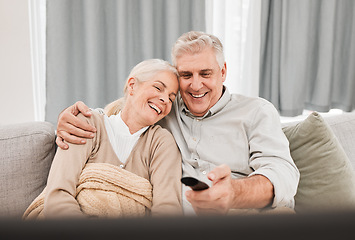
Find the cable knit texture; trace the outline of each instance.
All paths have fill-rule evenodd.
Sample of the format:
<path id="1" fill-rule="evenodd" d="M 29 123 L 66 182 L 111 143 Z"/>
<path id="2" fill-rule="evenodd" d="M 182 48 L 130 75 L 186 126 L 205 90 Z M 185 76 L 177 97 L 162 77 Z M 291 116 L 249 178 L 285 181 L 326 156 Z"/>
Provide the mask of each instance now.
<path id="1" fill-rule="evenodd" d="M 152 187 L 148 180 L 112 164 L 102 163 L 87 163 L 80 176 L 76 198 L 80 206 L 82 212 L 89 216 L 100 217 L 143 216 L 146 214 L 146 209 L 150 209 L 152 205 Z M 23 218 L 26 219 L 39 219 L 43 217 L 42 213 L 46 188 L 32 203 L 25 212 Z"/>

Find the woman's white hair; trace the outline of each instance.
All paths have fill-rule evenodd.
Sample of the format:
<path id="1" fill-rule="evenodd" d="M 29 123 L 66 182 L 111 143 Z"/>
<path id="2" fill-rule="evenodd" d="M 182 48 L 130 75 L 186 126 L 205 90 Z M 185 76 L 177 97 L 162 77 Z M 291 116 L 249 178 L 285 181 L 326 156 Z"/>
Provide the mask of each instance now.
<path id="1" fill-rule="evenodd" d="M 117 114 L 124 106 L 126 98 L 128 94 L 128 86 L 130 78 L 135 78 L 138 84 L 149 80 L 155 75 L 160 72 L 165 71 L 169 71 L 173 73 L 178 77 L 178 73 L 175 67 L 168 62 L 160 59 L 148 59 L 137 64 L 131 71 L 126 80 L 126 83 L 124 87 L 124 97 L 117 100 L 109 104 L 105 108 L 105 112 L 108 116 Z"/>
<path id="2" fill-rule="evenodd" d="M 141 62 L 134 67 L 131 71 L 129 75 L 126 80 L 126 83 L 124 88 L 124 92 L 125 96 L 127 95 L 128 81 L 131 78 L 135 78 L 138 83 L 146 81 L 150 79 L 156 74 L 159 72 L 164 71 L 169 71 L 173 73 L 178 77 L 178 73 L 175 67 L 174 67 L 169 63 L 166 61 L 159 59 L 150 59 Z"/>

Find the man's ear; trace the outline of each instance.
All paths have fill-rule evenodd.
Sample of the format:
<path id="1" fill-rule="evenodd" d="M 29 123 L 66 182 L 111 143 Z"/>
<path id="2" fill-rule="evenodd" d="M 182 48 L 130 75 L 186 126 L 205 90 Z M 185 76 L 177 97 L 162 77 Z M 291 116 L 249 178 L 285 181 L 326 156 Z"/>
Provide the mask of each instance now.
<path id="1" fill-rule="evenodd" d="M 226 79 L 226 77 L 227 71 L 226 62 L 225 62 L 222 69 L 221 68 L 222 79 L 223 83 Z"/>

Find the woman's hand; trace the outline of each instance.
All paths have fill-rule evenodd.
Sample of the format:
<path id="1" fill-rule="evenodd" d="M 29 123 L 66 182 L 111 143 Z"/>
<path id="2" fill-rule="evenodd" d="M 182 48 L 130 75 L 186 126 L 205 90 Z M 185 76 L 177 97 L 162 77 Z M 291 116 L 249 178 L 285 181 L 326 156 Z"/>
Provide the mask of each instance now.
<path id="1" fill-rule="evenodd" d="M 58 118 L 57 129 L 57 135 L 56 142 L 58 146 L 62 149 L 68 149 L 69 146 L 64 142 L 64 140 L 71 143 L 76 144 L 82 144 L 86 143 L 86 139 L 94 137 L 94 133 L 96 132 L 96 128 L 90 125 L 86 122 L 78 118 L 77 115 L 80 113 L 87 117 L 91 117 L 91 111 L 88 106 L 86 106 L 83 102 L 79 101 L 73 105 L 67 108 L 60 114 Z"/>

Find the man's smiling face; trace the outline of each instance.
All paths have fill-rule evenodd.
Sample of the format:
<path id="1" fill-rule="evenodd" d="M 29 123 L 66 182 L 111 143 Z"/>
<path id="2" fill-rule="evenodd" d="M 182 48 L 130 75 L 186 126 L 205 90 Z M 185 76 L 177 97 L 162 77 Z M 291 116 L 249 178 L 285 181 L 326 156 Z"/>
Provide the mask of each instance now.
<path id="1" fill-rule="evenodd" d="M 193 54 L 186 53 L 177 58 L 176 62 L 177 64 L 177 69 L 180 75 L 180 93 L 186 106 L 193 115 L 200 117 L 207 113 L 210 108 L 215 105 L 222 95 L 223 87 L 223 83 L 226 77 L 226 64 L 224 64 L 222 70 L 218 65 L 215 54 L 212 48 L 207 48 L 199 53 Z"/>

